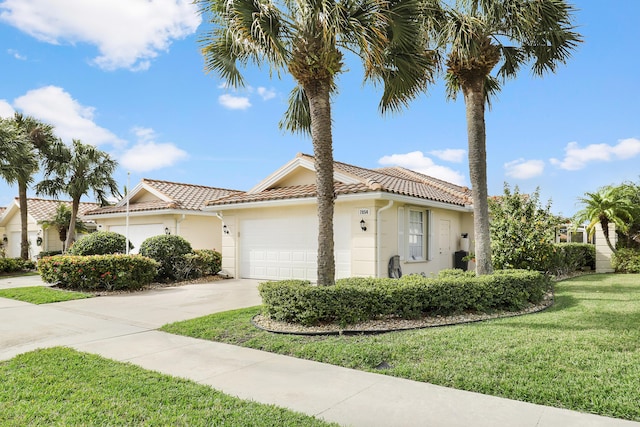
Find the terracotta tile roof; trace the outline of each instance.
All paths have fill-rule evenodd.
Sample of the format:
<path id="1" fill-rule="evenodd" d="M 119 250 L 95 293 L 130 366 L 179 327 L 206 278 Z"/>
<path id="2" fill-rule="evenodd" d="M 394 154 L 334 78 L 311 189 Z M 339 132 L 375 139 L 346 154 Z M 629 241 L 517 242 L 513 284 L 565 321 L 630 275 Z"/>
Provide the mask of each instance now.
<path id="1" fill-rule="evenodd" d="M 38 223 L 42 221 L 50 220 L 55 216 L 57 208 L 61 203 L 71 207 L 72 201 L 65 201 L 51 200 L 36 198 L 27 198 L 27 211 Z M 86 212 L 98 208 L 100 204 L 87 202 L 80 202 L 78 213 L 78 215 L 82 220 Z M 16 205 L 20 204 L 17 197 L 15 200 Z"/>
<path id="2" fill-rule="evenodd" d="M 376 169 L 367 169 L 340 162 L 334 162 L 334 170 L 349 176 L 360 182 L 353 184 L 335 183 L 336 194 L 361 193 L 379 191 L 409 196 L 460 206 L 467 206 L 472 204 L 472 195 L 470 189 L 450 183 L 401 167 L 391 167 Z M 209 202 L 208 205 L 222 205 L 284 199 L 315 197 L 316 193 L 315 185 L 302 185 L 269 189 L 255 193 L 240 193 Z M 313 161 L 313 157 L 302 153 L 298 156 Z"/>
<path id="3" fill-rule="evenodd" d="M 240 191 L 190 184 L 178 183 L 160 180 L 155 180 L 143 178 L 142 184 L 150 187 L 157 192 L 162 194 L 166 200 L 157 199 L 159 200 L 140 202 L 130 202 L 128 211 L 133 212 L 163 210 L 173 209 L 198 211 L 202 209 L 207 201 L 240 193 Z M 121 202 L 116 205 L 101 208 L 90 212 L 89 216 L 114 213 L 125 213 L 127 209 L 125 202 Z"/>

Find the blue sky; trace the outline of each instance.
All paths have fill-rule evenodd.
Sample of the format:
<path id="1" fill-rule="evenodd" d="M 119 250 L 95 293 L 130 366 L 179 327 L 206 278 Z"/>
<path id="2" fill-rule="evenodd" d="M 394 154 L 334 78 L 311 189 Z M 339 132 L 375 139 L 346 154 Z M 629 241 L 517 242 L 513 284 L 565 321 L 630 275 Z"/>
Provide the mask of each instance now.
<path id="1" fill-rule="evenodd" d="M 300 152 L 313 153 L 310 139 L 285 133 L 278 128 L 293 83 L 289 77 L 271 78 L 268 69 L 247 68 L 244 73 L 248 87 L 240 90 L 226 89 L 218 76 L 205 73 L 197 39 L 206 28 L 189 0 L 0 0 L 0 116 L 10 116 L 16 110 L 54 125 L 58 136 L 67 142 L 74 138 L 101 147 L 121 163 L 115 177 L 123 188 L 129 171 L 131 188 L 143 177 L 241 190 L 248 190 Z M 585 40 L 567 64 L 545 78 L 536 78 L 524 69 L 516 80 L 508 81 L 486 115 L 489 193 L 501 194 L 505 182 L 527 193 L 539 187 L 543 202 L 552 199 L 552 211 L 570 216 L 580 208 L 577 198 L 604 185 L 640 180 L 640 25 L 640 0 L 574 0 L 576 25 Z M 362 83 L 362 73 L 355 61 L 348 61 L 349 70 L 338 78 L 339 92 L 333 103 L 334 159 L 367 168 L 399 165 L 463 185 L 469 185 L 464 100 L 446 101 L 442 84 L 438 83 L 401 113 L 381 116 L 377 109 L 381 89 Z M 0 182 L 0 206 L 6 206 L 17 194 L 17 189 Z"/>

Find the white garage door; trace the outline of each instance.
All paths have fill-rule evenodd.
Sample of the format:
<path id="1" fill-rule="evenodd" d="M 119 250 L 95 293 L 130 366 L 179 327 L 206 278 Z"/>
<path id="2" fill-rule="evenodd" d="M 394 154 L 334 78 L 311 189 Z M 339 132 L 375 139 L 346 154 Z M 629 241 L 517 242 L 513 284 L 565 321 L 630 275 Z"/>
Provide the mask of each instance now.
<path id="1" fill-rule="evenodd" d="M 129 239 L 134 247 L 130 252 L 136 254 L 137 254 L 143 241 L 150 237 L 164 234 L 164 224 L 141 224 L 139 225 L 129 225 Z M 126 236 L 126 226 L 110 226 L 109 230 Z"/>
<path id="2" fill-rule="evenodd" d="M 289 218 L 265 218 L 245 220 L 241 222 L 240 231 L 240 249 L 241 255 L 240 276 L 246 278 L 276 280 L 289 279 L 304 279 L 313 281 L 317 280 L 317 217 L 313 216 L 297 216 Z M 336 216 L 334 223 L 334 234 L 336 266 L 336 278 L 350 277 L 350 228 L 347 216 Z"/>

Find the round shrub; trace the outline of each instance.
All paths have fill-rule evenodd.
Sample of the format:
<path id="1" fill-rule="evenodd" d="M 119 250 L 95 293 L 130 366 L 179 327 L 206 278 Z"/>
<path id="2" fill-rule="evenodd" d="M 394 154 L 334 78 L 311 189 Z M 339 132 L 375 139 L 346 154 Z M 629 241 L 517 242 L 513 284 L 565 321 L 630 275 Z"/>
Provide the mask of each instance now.
<path id="1" fill-rule="evenodd" d="M 191 259 L 187 256 L 193 253 L 191 245 L 187 240 L 180 236 L 174 235 L 159 235 L 148 238 L 141 244 L 139 254 L 153 259 L 160 264 L 158 269 L 157 280 L 171 280 L 182 279 L 184 275 L 185 264 L 191 264 Z"/>
<path id="2" fill-rule="evenodd" d="M 221 260 L 222 258 L 221 253 L 214 250 L 206 249 L 202 249 L 200 250 L 194 250 L 196 257 L 195 261 L 196 263 L 196 268 L 198 275 L 203 276 L 216 275 L 221 269 Z"/>
<path id="3" fill-rule="evenodd" d="M 121 253 L 126 253 L 126 237 L 123 235 L 115 232 L 107 231 L 98 231 L 87 236 L 75 242 L 71 248 L 66 252 L 70 255 L 86 256 L 89 255 L 103 255 Z M 133 248 L 130 242 L 130 249 Z"/>

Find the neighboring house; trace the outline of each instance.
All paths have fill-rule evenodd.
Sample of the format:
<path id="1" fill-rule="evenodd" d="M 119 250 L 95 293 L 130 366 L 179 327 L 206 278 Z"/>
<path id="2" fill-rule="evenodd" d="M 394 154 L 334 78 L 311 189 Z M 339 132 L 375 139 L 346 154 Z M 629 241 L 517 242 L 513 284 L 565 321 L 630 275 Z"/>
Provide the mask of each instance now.
<path id="1" fill-rule="evenodd" d="M 5 249 L 5 244 L 3 240 L 6 235 L 5 227 L 4 226 L 0 226 L 0 257 L 2 257 L 4 253 Z M 4 207 L 0 207 L 0 219 L 2 218 L 4 213 L 7 209 Z M 8 243 L 8 239 L 7 237 L 7 241 Z"/>
<path id="2" fill-rule="evenodd" d="M 337 278 L 357 276 L 372 277 L 388 277 L 388 268 L 391 258 L 397 255 L 402 274 L 420 273 L 429 274 L 454 266 L 454 253 L 461 249 L 468 250 L 468 239 L 460 239 L 463 234 L 473 237 L 473 224 L 471 190 L 400 167 L 369 169 L 336 162 L 334 168 L 335 190 L 334 237 Z M 223 221 L 222 254 L 222 270 L 233 277 L 278 280 L 292 278 L 316 280 L 317 262 L 317 214 L 314 157 L 300 154 L 247 192 L 235 194 L 208 202 L 206 210 L 221 216 Z"/>
<path id="3" fill-rule="evenodd" d="M 45 231 L 42 226 L 42 222 L 51 220 L 55 217 L 58 206 L 63 203 L 71 208 L 71 201 L 48 200 L 37 198 L 27 198 L 27 205 L 28 223 L 29 257 L 35 259 L 41 251 L 62 251 L 63 243 L 59 238 L 58 230 L 54 227 L 48 227 Z M 20 257 L 21 227 L 19 201 L 17 197 L 12 204 L 5 209 L 0 216 L 0 229 L 4 228 L 2 235 L 6 257 Z M 83 216 L 87 211 L 95 209 L 100 205 L 94 203 L 80 202 L 78 216 L 91 231 L 96 225 Z"/>
<path id="4" fill-rule="evenodd" d="M 131 253 L 137 253 L 143 241 L 149 237 L 164 234 L 173 234 L 181 236 L 190 242 L 194 249 L 221 249 L 222 225 L 220 219 L 212 212 L 206 212 L 202 210 L 207 201 L 239 193 L 239 191 L 196 185 L 148 179 L 142 179 L 140 183 L 124 198 L 115 205 L 96 209 L 87 213 L 87 217 L 95 221 L 99 230 L 116 232 L 129 237 L 129 239 L 134 246 Z"/>

